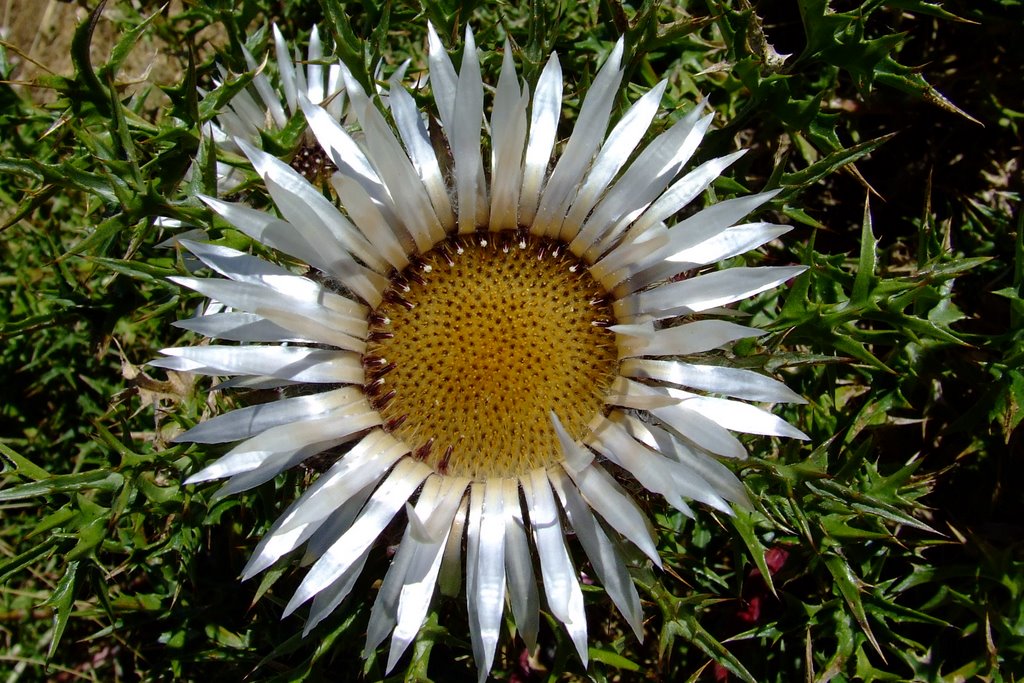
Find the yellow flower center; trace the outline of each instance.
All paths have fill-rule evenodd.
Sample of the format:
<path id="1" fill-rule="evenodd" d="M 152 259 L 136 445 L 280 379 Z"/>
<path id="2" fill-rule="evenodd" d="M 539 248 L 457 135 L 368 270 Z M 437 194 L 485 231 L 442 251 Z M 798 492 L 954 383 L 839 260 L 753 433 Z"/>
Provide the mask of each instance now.
<path id="1" fill-rule="evenodd" d="M 532 237 L 523 231 L 452 238 L 438 245 L 393 278 L 384 302 L 370 316 L 370 335 L 364 362 L 366 370 L 365 390 L 385 420 L 387 430 L 410 446 L 412 454 L 441 473 L 481 480 L 490 477 L 517 477 L 535 468 L 553 465 L 562 459 L 561 449 L 549 415 L 553 410 L 570 434 L 581 439 L 590 421 L 601 412 L 618 363 L 614 335 L 606 328 L 614 322 L 607 294 L 561 243 Z"/>

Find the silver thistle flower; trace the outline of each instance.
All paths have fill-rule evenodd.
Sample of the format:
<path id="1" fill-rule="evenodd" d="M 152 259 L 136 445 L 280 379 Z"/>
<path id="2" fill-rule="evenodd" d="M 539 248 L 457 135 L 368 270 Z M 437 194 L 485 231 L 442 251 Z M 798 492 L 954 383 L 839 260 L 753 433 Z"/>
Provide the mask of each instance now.
<path id="1" fill-rule="evenodd" d="M 457 595 L 464 566 L 470 633 L 481 681 L 491 669 L 507 599 L 520 637 L 535 647 L 541 599 L 534 568 L 539 565 L 546 609 L 564 624 L 583 661 L 587 662 L 587 626 L 582 592 L 565 533 L 571 526 L 600 583 L 638 637 L 642 637 L 641 605 L 620 548 L 623 538 L 660 566 L 651 524 L 605 466 L 610 462 L 688 516 L 692 499 L 729 514 L 732 504 L 749 504 L 744 487 L 718 459 L 746 457 L 734 432 L 805 438 L 804 434 L 753 402 L 803 402 L 785 384 L 749 370 L 699 362 L 694 356 L 762 332 L 724 319 L 719 308 L 779 285 L 803 271 L 803 267 L 739 267 L 709 271 L 708 266 L 762 245 L 790 229 L 762 222 L 735 224 L 775 195 L 772 191 L 716 203 L 670 226 L 673 217 L 703 192 L 742 151 L 683 172 L 712 120 L 697 107 L 641 148 L 665 88 L 664 81 L 638 100 L 606 133 L 623 73 L 620 40 L 589 87 L 570 138 L 556 153 L 563 84 L 558 57 L 552 54 L 531 95 L 520 83 L 507 44 L 486 134 L 478 51 L 468 30 L 458 71 L 430 28 L 430 84 L 453 169 L 438 156 L 410 93 L 392 81 L 386 117 L 341 64 L 336 65 L 362 136 L 356 139 L 302 87 L 294 100 L 337 172 L 331 178 L 336 204 L 285 163 L 257 149 L 243 133 L 231 138 L 261 175 L 281 217 L 208 196 L 201 199 L 249 237 L 308 264 L 323 277 L 314 279 L 233 249 L 195 242 L 183 243 L 222 278 L 178 277 L 175 281 L 231 307 L 178 323 L 212 338 L 243 343 L 165 349 L 155 365 L 264 386 L 302 385 L 302 394 L 226 413 L 190 429 L 180 440 L 202 443 L 241 442 L 188 479 L 188 484 L 227 478 L 220 496 L 246 490 L 319 453 L 336 449 L 344 453 L 283 513 L 257 547 L 243 573 L 248 579 L 304 544 L 310 568 L 284 613 L 312 600 L 306 633 L 348 597 L 380 534 L 404 508 L 408 524 L 370 613 L 366 649 L 371 652 L 391 633 L 390 671 L 425 620 L 435 589 Z"/>

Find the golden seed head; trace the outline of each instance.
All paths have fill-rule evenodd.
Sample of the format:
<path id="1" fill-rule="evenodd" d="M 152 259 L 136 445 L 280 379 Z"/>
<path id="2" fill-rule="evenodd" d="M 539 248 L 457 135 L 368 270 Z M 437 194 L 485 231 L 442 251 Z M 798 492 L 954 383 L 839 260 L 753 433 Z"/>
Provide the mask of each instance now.
<path id="1" fill-rule="evenodd" d="M 614 334 L 606 328 L 613 318 L 606 294 L 583 265 L 556 241 L 503 233 L 454 238 L 444 241 L 394 278 L 383 303 L 370 316 L 371 329 L 365 357 L 381 361 L 366 364 L 366 391 L 395 436 L 408 444 L 412 454 L 440 472 L 480 480 L 490 477 L 518 477 L 535 468 L 553 465 L 562 459 L 561 449 L 548 413 L 553 410 L 574 439 L 584 436 L 588 423 L 601 412 L 617 366 Z"/>

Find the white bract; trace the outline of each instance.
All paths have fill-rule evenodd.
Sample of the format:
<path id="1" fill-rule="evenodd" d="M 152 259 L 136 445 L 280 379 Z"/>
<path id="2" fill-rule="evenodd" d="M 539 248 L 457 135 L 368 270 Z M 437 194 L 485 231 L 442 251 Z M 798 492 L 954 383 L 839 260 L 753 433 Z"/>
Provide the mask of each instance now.
<path id="1" fill-rule="evenodd" d="M 260 62 L 242 45 L 242 52 L 253 79 L 249 85 L 233 95 L 222 110 L 204 128 L 204 134 L 209 136 L 217 148 L 232 154 L 243 155 L 238 139 L 259 147 L 263 133 L 274 135 L 285 129 L 299 111 L 300 97 L 320 105 L 335 120 L 340 120 L 345 112 L 346 97 L 342 65 L 337 62 L 325 64 L 323 44 L 317 26 L 312 28 L 307 51 L 304 60 L 297 51 L 290 51 L 287 43 L 277 26 L 273 24 L 275 70 L 269 69 L 270 55 Z M 236 189 L 243 179 L 234 167 L 218 160 L 216 167 L 219 194 L 227 194 Z M 220 77 L 215 83 L 219 88 L 230 75 L 221 66 Z"/>
<path id="2" fill-rule="evenodd" d="M 185 241 L 184 245 L 221 278 L 174 278 L 223 304 L 180 326 L 228 342 L 166 350 L 154 366 L 232 378 L 243 386 L 281 387 L 282 399 L 217 416 L 179 437 L 197 443 L 239 442 L 228 453 L 189 478 L 188 484 L 227 478 L 222 495 L 249 489 L 325 450 L 336 460 L 284 513 L 257 547 L 243 574 L 247 580 L 303 545 L 310 568 L 284 612 L 312 602 L 306 633 L 348 597 L 381 533 L 398 516 L 407 519 L 404 535 L 373 604 L 365 649 L 372 652 L 391 634 L 389 671 L 420 631 L 435 591 L 458 595 L 464 575 L 470 632 L 481 681 L 491 669 L 507 604 L 524 643 L 535 648 L 541 607 L 564 625 L 584 664 L 587 659 L 587 623 L 571 528 L 605 591 L 639 638 L 643 636 L 641 605 L 620 547 L 625 539 L 660 567 L 652 525 L 605 465 L 609 462 L 689 516 L 691 500 L 729 514 L 732 504 L 749 505 L 744 487 L 718 459 L 746 457 L 734 432 L 806 438 L 800 431 L 753 403 L 803 402 L 777 379 L 727 366 L 720 347 L 762 332 L 709 314 L 798 276 L 804 267 L 708 268 L 715 263 L 774 240 L 789 228 L 760 222 L 736 224 L 775 194 L 768 192 L 714 204 L 673 225 L 673 217 L 706 189 L 739 153 L 689 168 L 691 158 L 712 119 L 698 106 L 643 146 L 666 84 L 660 83 L 613 122 L 611 112 L 622 81 L 623 41 L 618 42 L 585 94 L 576 124 L 564 145 L 557 143 L 563 85 L 559 61 L 552 55 L 532 92 L 518 80 L 508 44 L 493 98 L 486 98 L 472 32 L 467 31 L 462 63 L 456 70 L 432 28 L 429 32 L 429 80 L 449 157 L 431 136 L 410 94 L 394 79 L 383 113 L 341 64 L 295 69 L 276 29 L 277 55 L 286 101 L 283 106 L 262 73 L 254 81 L 263 105 L 247 94 L 219 117 L 221 133 L 252 161 L 279 210 L 279 217 L 209 196 L 201 199 L 237 230 L 318 270 L 315 280 L 227 247 Z M 300 108 L 335 171 L 328 188 L 316 187 L 289 166 L 252 145 L 257 118 L 280 125 Z M 493 339 L 500 321 L 530 307 L 536 294 L 555 314 L 527 310 L 510 338 Z M 575 362 L 586 375 L 582 390 L 544 392 L 551 381 L 574 387 Z M 339 121 L 340 92 L 344 87 L 358 137 Z M 436 299 L 444 304 L 440 334 L 429 316 Z M 459 367 L 463 348 L 490 349 Z M 504 275 L 472 280 L 472 271 L 492 267 Z M 576 343 L 572 315 L 589 341 Z M 563 295 L 586 298 L 561 310 Z M 321 60 L 315 32 L 309 60 Z"/>

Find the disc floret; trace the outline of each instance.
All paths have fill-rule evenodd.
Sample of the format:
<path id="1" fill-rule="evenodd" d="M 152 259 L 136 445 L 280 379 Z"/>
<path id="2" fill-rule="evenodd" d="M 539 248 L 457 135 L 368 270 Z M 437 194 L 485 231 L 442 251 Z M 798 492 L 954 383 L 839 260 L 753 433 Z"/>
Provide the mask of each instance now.
<path id="1" fill-rule="evenodd" d="M 582 438 L 590 421 L 601 413 L 608 388 L 615 377 L 616 353 L 614 334 L 607 329 L 613 319 L 607 295 L 579 260 L 558 241 L 508 231 L 448 238 L 392 276 L 382 304 L 369 314 L 365 391 L 396 437 L 407 443 L 413 455 L 441 473 L 482 480 L 488 477 L 516 478 L 536 468 L 553 466 L 563 458 L 549 415 L 553 410 L 572 435 Z"/>

